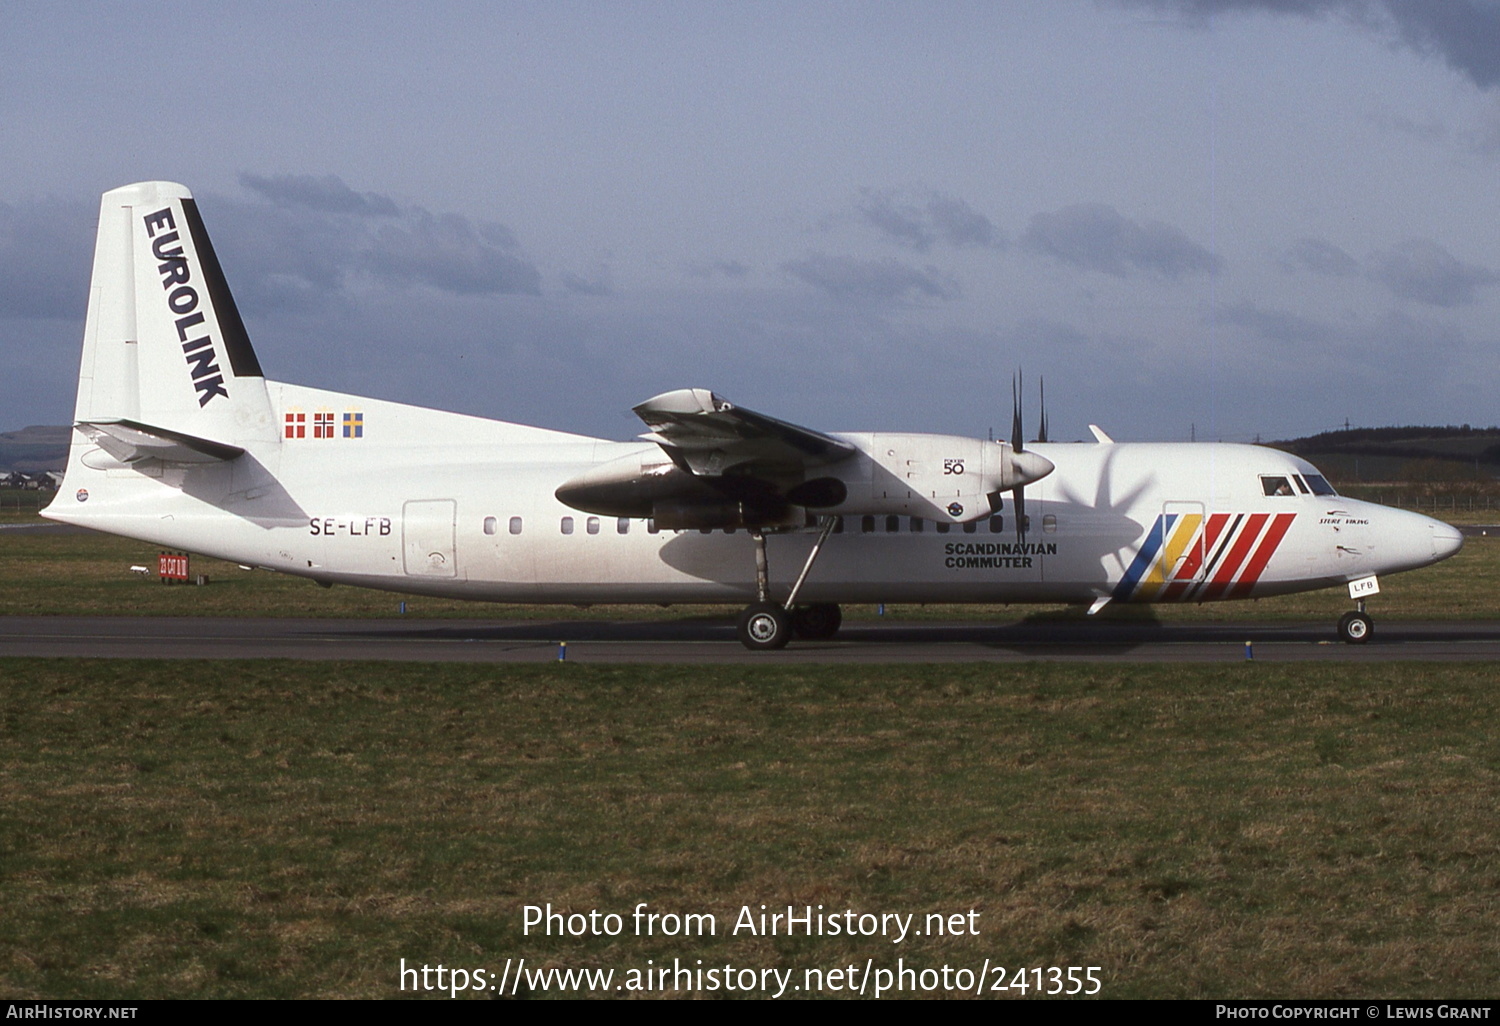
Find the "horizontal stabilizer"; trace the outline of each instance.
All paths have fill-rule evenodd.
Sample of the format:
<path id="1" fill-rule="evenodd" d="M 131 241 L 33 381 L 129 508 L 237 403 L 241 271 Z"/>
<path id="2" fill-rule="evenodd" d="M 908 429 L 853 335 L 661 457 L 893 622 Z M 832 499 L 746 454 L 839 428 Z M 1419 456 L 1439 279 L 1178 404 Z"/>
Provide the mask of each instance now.
<path id="1" fill-rule="evenodd" d="M 151 458 L 174 464 L 201 464 L 232 460 L 245 452 L 241 448 L 163 428 L 150 426 L 126 420 L 79 422 L 74 426 L 117 460 L 128 464 Z"/>

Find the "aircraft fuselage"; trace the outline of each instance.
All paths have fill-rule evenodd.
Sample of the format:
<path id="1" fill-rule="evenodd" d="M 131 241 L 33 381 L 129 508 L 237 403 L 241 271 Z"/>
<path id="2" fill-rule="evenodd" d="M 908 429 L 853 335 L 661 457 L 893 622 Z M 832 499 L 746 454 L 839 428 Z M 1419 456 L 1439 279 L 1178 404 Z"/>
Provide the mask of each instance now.
<path id="1" fill-rule="evenodd" d="M 318 581 L 499 602 L 741 603 L 756 597 L 754 542 L 746 530 L 657 530 L 650 519 L 589 515 L 556 499 L 557 487 L 596 466 L 657 449 L 651 442 L 607 442 L 268 382 L 277 417 L 292 433 L 232 461 L 189 467 L 112 466 L 106 454 L 80 455 L 49 517 Z M 1027 531 L 1019 537 L 1011 507 L 979 521 L 953 523 L 899 514 L 844 514 L 798 597 L 808 602 L 1090 602 L 1213 601 L 1305 591 L 1427 565 L 1455 552 L 1462 540 L 1450 526 L 1414 513 L 1301 489 L 1316 468 L 1294 456 L 1262 447 L 1224 444 L 1051 443 L 1029 447 L 1055 464 L 1054 472 L 1026 489 Z M 810 526 L 769 535 L 767 545 L 772 595 L 785 597 L 818 532 Z M 437 445 L 402 430 L 419 424 L 449 440 Z M 1268 478 L 1287 481 L 1292 494 L 1266 494 Z M 306 414 L 319 413 L 316 435 Z"/>

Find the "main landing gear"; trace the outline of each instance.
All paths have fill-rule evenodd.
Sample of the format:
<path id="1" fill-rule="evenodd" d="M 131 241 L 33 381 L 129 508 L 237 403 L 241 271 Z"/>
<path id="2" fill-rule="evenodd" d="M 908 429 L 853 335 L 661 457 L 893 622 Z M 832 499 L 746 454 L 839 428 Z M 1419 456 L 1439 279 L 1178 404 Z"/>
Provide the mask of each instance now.
<path id="1" fill-rule="evenodd" d="M 743 611 L 737 622 L 737 633 L 744 647 L 753 650 L 773 650 L 783 648 L 794 636 L 810 640 L 831 638 L 838 630 L 842 620 L 841 610 L 837 604 L 825 603 L 796 606 L 795 600 L 837 518 L 829 516 L 825 520 L 822 529 L 784 605 L 770 600 L 768 565 L 763 532 L 757 529 L 751 532 L 756 548 L 757 601 Z"/>
<path id="2" fill-rule="evenodd" d="M 1368 641 L 1373 632 L 1373 620 L 1366 612 L 1364 599 L 1357 599 L 1357 610 L 1345 613 L 1338 623 L 1338 635 L 1343 642 L 1353 644 L 1362 644 Z"/>

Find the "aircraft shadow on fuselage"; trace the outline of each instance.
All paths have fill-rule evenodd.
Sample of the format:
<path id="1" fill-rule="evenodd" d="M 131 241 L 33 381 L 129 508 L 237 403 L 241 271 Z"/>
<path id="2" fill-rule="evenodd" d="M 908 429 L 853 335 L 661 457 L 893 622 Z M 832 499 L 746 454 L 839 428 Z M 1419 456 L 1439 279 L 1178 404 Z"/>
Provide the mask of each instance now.
<path id="1" fill-rule="evenodd" d="M 179 486 L 184 493 L 221 508 L 265 529 L 307 523 L 308 515 L 274 475 L 252 453 L 244 452 L 232 465 L 222 464 L 189 467 L 180 471 L 181 478 Z"/>

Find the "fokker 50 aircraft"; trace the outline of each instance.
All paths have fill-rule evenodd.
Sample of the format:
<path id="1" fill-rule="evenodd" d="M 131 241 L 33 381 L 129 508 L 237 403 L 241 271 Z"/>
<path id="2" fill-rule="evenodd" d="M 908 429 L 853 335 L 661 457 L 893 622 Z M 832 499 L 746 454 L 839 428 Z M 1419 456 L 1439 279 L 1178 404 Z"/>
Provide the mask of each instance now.
<path id="1" fill-rule="evenodd" d="M 1259 597 L 1347 584 L 1357 607 L 1339 623 L 1345 641 L 1364 641 L 1372 629 L 1363 598 L 1378 591 L 1378 576 L 1428 565 L 1458 552 L 1462 537 L 1438 520 L 1338 496 L 1311 464 L 1279 451 L 1240 444 L 1118 444 L 1094 427 L 1095 444 L 1023 443 L 1018 408 L 1011 442 L 928 434 L 818 432 L 743 409 L 702 388 L 669 391 L 634 408 L 649 430 L 639 441 L 616 442 L 280 383 L 264 378 L 192 197 L 181 185 L 149 181 L 106 192 L 101 207 L 70 456 L 63 488 L 46 517 L 317 581 L 496 602 L 744 603 L 738 635 L 751 648 L 779 648 L 792 637 L 828 638 L 840 627 L 840 602 L 1076 603 L 1096 612 L 1108 603 L 1195 602 Z"/>

